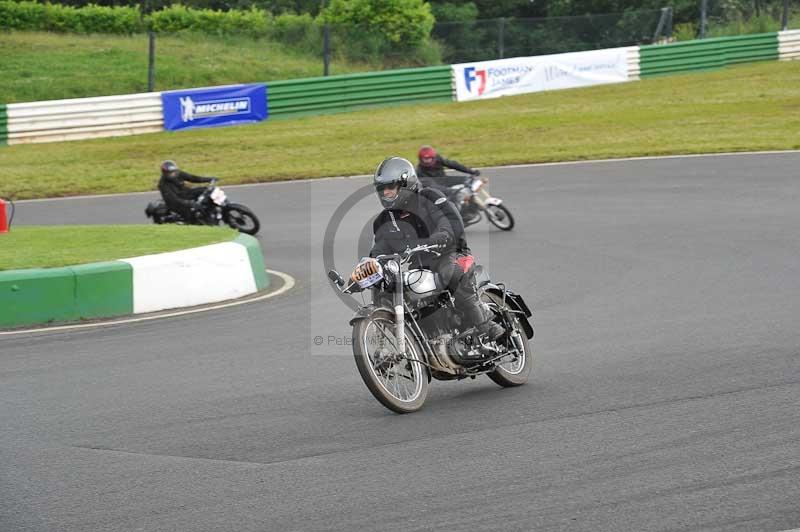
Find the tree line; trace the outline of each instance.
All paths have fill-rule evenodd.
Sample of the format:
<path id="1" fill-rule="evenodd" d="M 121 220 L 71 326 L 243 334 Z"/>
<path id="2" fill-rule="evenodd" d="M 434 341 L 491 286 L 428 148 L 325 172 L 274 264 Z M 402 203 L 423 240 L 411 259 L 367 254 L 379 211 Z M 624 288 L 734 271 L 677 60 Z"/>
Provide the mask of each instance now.
<path id="1" fill-rule="evenodd" d="M 428 4 L 437 22 L 461 22 L 473 20 L 501 18 L 541 18 L 628 12 L 671 7 L 675 23 L 693 22 L 698 20 L 701 0 L 445 0 L 434 0 L 426 2 L 422 0 L 369 0 L 368 4 L 380 9 L 393 4 L 397 5 Z M 233 9 L 239 10 L 255 8 L 277 15 L 286 13 L 305 14 L 317 17 L 324 8 L 337 0 L 179 0 L 91 0 L 50 0 L 50 3 L 80 7 L 87 5 L 140 7 L 147 10 L 158 10 L 173 4 L 180 4 L 187 7 L 227 11 Z M 708 0 L 709 16 L 729 18 L 758 16 L 780 9 L 784 0 Z"/>

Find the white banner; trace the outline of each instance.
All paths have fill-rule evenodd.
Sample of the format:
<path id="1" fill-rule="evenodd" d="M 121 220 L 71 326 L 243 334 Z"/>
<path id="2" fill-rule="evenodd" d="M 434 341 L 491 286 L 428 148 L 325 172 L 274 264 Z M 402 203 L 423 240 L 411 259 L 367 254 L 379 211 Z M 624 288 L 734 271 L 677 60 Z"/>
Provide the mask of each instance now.
<path id="1" fill-rule="evenodd" d="M 456 83 L 457 101 L 463 101 L 491 98 L 525 93 L 628 81 L 627 48 L 617 48 L 601 50 L 516 58 L 452 65 Z"/>

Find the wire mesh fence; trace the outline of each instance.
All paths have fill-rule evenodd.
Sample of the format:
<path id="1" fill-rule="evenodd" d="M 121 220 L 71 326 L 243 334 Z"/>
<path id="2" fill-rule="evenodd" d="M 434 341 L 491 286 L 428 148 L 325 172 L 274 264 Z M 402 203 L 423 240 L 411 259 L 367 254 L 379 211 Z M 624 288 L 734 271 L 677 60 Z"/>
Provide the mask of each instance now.
<path id="1" fill-rule="evenodd" d="M 675 37 L 680 40 L 764 33 L 779 31 L 786 29 L 800 29 L 800 0 L 700 0 L 697 20 L 675 25 Z"/>
<path id="2" fill-rule="evenodd" d="M 461 23 L 439 23 L 434 26 L 432 37 L 441 45 L 443 61 L 453 63 L 521 56 L 529 56 L 653 43 L 670 37 L 672 30 L 672 9 L 666 8 L 657 10 L 636 11 L 612 14 L 522 19 L 503 18 Z"/>

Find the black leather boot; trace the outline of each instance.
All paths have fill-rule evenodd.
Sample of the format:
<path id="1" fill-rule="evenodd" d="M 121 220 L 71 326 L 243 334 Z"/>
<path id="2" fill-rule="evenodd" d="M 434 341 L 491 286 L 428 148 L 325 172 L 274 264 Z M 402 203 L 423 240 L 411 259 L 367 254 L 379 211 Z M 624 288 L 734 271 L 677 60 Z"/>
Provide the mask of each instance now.
<path id="1" fill-rule="evenodd" d="M 462 313 L 468 325 L 475 327 L 479 335 L 486 335 L 490 341 L 495 340 L 504 334 L 505 330 L 500 325 L 493 321 L 491 312 L 485 312 L 483 307 L 478 299 L 477 295 L 472 295 L 463 301 L 463 306 Z"/>

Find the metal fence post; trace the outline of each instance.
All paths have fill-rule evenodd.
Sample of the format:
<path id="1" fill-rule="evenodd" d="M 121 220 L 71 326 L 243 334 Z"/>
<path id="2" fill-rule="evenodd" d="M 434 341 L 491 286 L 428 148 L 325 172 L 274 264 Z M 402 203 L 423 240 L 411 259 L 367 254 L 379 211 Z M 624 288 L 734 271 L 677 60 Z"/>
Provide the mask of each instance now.
<path id="1" fill-rule="evenodd" d="M 503 60 L 504 57 L 504 36 L 505 18 L 501 17 L 499 20 L 498 37 L 498 57 Z"/>
<path id="2" fill-rule="evenodd" d="M 668 36 L 671 36 L 671 27 L 672 11 L 672 7 L 665 7 L 661 9 L 661 13 L 657 27 L 654 33 L 652 40 L 655 44 L 664 31 L 665 26 L 669 27 Z"/>
<path id="3" fill-rule="evenodd" d="M 329 76 L 330 54 L 330 38 L 329 25 L 325 24 L 323 28 L 323 58 L 324 76 Z"/>
<path id="4" fill-rule="evenodd" d="M 330 54 L 330 36 L 329 25 L 326 21 L 323 26 L 323 76 L 329 76 Z M 320 5 L 319 16 L 323 18 L 325 7 L 325 0 L 321 0 Z"/>
<path id="5" fill-rule="evenodd" d="M 148 92 L 154 92 L 155 74 L 155 34 L 151 29 L 148 32 L 149 47 L 148 54 Z"/>
<path id="6" fill-rule="evenodd" d="M 787 31 L 788 29 L 789 4 L 789 0 L 784 0 L 783 4 L 782 23 L 782 31 Z"/>
<path id="7" fill-rule="evenodd" d="M 701 0 L 701 6 L 700 29 L 700 33 L 699 38 L 704 39 L 706 34 L 707 26 L 707 18 L 708 0 Z"/>

